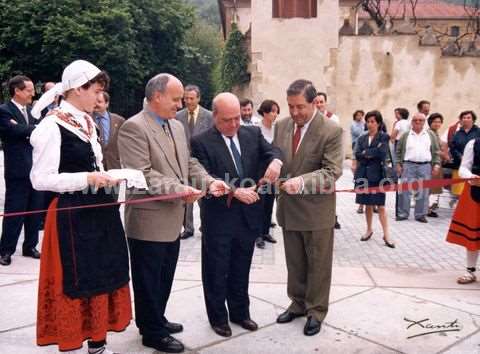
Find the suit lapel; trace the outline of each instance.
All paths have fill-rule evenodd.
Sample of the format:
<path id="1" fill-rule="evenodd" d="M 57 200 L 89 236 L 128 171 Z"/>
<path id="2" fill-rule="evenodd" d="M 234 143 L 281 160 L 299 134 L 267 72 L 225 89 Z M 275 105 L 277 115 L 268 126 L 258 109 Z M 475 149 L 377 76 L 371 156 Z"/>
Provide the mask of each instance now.
<path id="1" fill-rule="evenodd" d="M 315 135 L 319 130 L 319 125 L 323 124 L 323 116 L 318 112 L 312 119 L 304 136 L 298 148 L 296 153 L 293 158 L 292 165 L 291 169 L 294 174 L 300 166 L 304 159 L 306 151 L 308 151 L 308 146 L 311 142 L 315 140 Z"/>
<path id="2" fill-rule="evenodd" d="M 205 123 L 205 115 L 203 110 L 202 107 L 199 107 L 199 111 L 196 123 L 194 126 L 194 134 L 195 136 L 198 132 L 203 130 L 203 127 Z"/>
<path id="3" fill-rule="evenodd" d="M 180 148 L 180 142 L 185 139 L 185 135 L 183 131 L 175 124 L 170 124 L 173 139 L 175 143 L 176 147 L 176 155 L 175 162 L 176 160 L 182 177 L 188 178 L 188 170 L 185 170 L 185 167 L 188 166 L 189 154 L 187 154 L 187 150 Z M 174 153 L 175 155 L 175 150 Z"/>
<path id="4" fill-rule="evenodd" d="M 9 102 L 11 112 L 13 112 L 15 120 L 20 124 L 26 124 L 25 118 L 21 112 L 13 102 L 9 101 L 8 104 Z"/>
<path id="5" fill-rule="evenodd" d="M 250 153 L 250 149 L 251 143 L 249 144 L 247 133 L 245 131 L 241 126 L 237 133 L 240 145 L 240 149 L 242 165 L 244 174 L 244 177 L 249 176 L 249 166 L 250 158 L 248 158 L 252 155 Z"/>
<path id="6" fill-rule="evenodd" d="M 150 129 L 153 133 L 155 141 L 156 141 L 160 148 L 164 152 L 167 161 L 170 166 L 174 171 L 176 173 L 177 177 L 181 178 L 181 173 L 177 159 L 175 155 L 175 152 L 173 147 L 159 123 L 156 122 L 153 117 L 151 117 L 148 113 L 144 113 L 145 120 Z"/>

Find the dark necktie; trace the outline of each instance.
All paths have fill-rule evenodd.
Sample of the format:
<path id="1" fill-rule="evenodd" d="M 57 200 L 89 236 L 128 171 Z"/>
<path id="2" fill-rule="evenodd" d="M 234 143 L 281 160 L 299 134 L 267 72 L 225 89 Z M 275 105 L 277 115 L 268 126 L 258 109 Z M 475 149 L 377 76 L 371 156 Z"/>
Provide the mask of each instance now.
<path id="1" fill-rule="evenodd" d="M 195 119 L 194 112 L 189 112 L 189 118 L 188 123 L 190 134 L 191 137 L 193 134 L 195 123 Z"/>
<path id="2" fill-rule="evenodd" d="M 295 132 L 293 136 L 292 143 L 292 155 L 293 157 L 296 153 L 301 139 L 301 131 L 302 127 L 298 125 L 297 126 Z"/>
<path id="3" fill-rule="evenodd" d="M 241 156 L 233 140 L 233 137 L 228 137 L 230 141 L 230 146 L 235 163 L 238 174 L 240 178 L 243 178 L 244 174 L 241 158 Z"/>

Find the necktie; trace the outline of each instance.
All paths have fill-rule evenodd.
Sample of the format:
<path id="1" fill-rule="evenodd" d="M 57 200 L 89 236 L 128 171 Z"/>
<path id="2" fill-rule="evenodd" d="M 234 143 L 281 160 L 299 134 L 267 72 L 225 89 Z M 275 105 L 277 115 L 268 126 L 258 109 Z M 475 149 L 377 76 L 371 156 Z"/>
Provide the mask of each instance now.
<path id="1" fill-rule="evenodd" d="M 102 140 L 105 146 L 106 145 L 107 145 L 109 140 L 108 127 L 108 121 L 104 116 L 99 116 L 98 118 L 99 120 L 99 124 L 102 136 Z"/>
<path id="2" fill-rule="evenodd" d="M 21 111 L 27 125 L 28 124 L 29 124 L 28 116 L 26 107 L 24 106 Z"/>
<path id="3" fill-rule="evenodd" d="M 188 124 L 191 137 L 193 134 L 195 122 L 195 119 L 194 112 L 189 112 L 189 117 Z"/>
<path id="4" fill-rule="evenodd" d="M 292 143 L 292 153 L 293 157 L 296 153 L 301 139 L 301 131 L 302 127 L 298 125 L 297 126 L 295 132 L 293 136 Z"/>
<path id="5" fill-rule="evenodd" d="M 238 174 L 240 178 L 243 178 L 244 174 L 241 158 L 241 156 L 233 140 L 233 137 L 228 137 L 230 141 L 230 146 L 235 163 Z"/>

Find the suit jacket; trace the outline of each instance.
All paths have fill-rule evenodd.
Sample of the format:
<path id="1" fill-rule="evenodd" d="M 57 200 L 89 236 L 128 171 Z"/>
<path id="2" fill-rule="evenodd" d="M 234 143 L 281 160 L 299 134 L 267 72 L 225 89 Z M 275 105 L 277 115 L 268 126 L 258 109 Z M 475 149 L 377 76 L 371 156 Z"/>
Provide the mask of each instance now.
<path id="1" fill-rule="evenodd" d="M 252 231 L 252 237 L 258 237 L 262 223 L 263 209 L 260 201 L 250 205 L 243 204 L 233 197 L 230 208 L 227 207 L 227 196 L 217 198 L 203 198 L 201 205 L 202 227 L 203 231 L 208 234 L 224 234 L 236 230 L 244 230 L 246 227 Z M 227 184 L 239 187 L 241 182 L 228 148 L 221 134 L 214 126 L 207 131 L 191 139 L 192 156 L 196 157 L 209 173 L 213 177 L 224 180 Z M 244 179 L 250 179 L 250 183 L 245 183 L 242 187 L 248 187 L 256 184 L 263 175 L 262 165 L 270 163 L 275 158 L 282 159 L 281 151 L 270 144 L 264 139 L 260 129 L 256 127 L 241 126 L 238 132 L 238 137 L 240 145 L 241 157 L 244 174 Z"/>
<path id="2" fill-rule="evenodd" d="M 35 127 L 36 121 L 30 113 L 31 109 L 27 108 L 28 119 L 29 123 L 27 124 L 23 115 L 13 102 L 10 101 L 0 106 L 0 135 L 4 152 L 4 175 L 5 179 L 22 178 L 29 178 L 29 174 L 32 167 L 32 153 L 33 149 L 29 140 L 31 134 Z M 11 123 L 12 120 L 18 124 Z"/>
<path id="3" fill-rule="evenodd" d="M 385 167 L 385 160 L 386 160 L 389 147 L 389 135 L 381 131 L 375 135 L 370 144 L 368 142 L 369 135 L 365 134 L 359 137 L 356 144 L 354 154 L 357 161 L 357 168 L 355 172 L 355 179 L 364 178 L 368 180 L 369 186 L 377 185 L 384 178 L 386 178 Z"/>
<path id="4" fill-rule="evenodd" d="M 335 193 L 321 193 L 322 189 L 333 190 L 334 183 L 342 174 L 343 151 L 342 146 L 342 128 L 318 112 L 313 118 L 295 155 L 292 154 L 292 142 L 294 131 L 294 121 L 289 117 L 278 121 L 275 126 L 274 139 L 273 144 L 281 149 L 285 157 L 285 161 L 282 170 L 282 178 L 288 178 L 302 176 L 304 181 L 304 189 L 301 195 L 289 195 L 281 190 L 277 202 L 277 219 L 279 223 L 285 230 L 296 231 L 309 231 L 333 228 L 335 221 Z"/>
<path id="5" fill-rule="evenodd" d="M 199 112 L 194 126 L 193 135 L 194 136 L 198 135 L 204 132 L 213 127 L 213 119 L 212 112 L 200 106 L 199 107 Z M 189 117 L 188 116 L 188 109 L 185 108 L 177 112 L 176 119 L 180 121 L 183 125 L 188 141 L 192 140 L 191 139 L 188 121 Z"/>
<path id="6" fill-rule="evenodd" d="M 184 130 L 180 122 L 173 119 L 169 120 L 172 135 L 176 148 L 174 149 L 160 124 L 146 111 L 141 112 L 127 120 L 120 129 L 118 140 L 119 153 L 122 166 L 143 171 L 149 188 L 146 194 L 136 190 L 127 190 L 127 200 L 139 199 L 152 196 L 183 192 L 184 188 L 189 182 L 199 189 L 214 181 L 196 159 L 190 157 Z M 183 222 L 185 210 L 185 202 L 180 199 L 165 201 L 154 201 L 136 204 L 128 204 L 125 209 L 125 221 L 127 237 L 135 239 L 160 242 L 172 242 L 178 238 Z"/>
<path id="7" fill-rule="evenodd" d="M 107 170 L 113 169 L 117 169 L 121 168 L 118 147 L 117 141 L 120 128 L 125 121 L 125 119 L 119 115 L 109 112 L 110 118 L 110 131 L 108 143 L 106 146 L 101 138 L 100 141 L 102 147 L 103 161 L 104 169 Z M 102 127 L 98 126 L 100 132 L 99 136 L 102 137 L 103 136 Z"/>

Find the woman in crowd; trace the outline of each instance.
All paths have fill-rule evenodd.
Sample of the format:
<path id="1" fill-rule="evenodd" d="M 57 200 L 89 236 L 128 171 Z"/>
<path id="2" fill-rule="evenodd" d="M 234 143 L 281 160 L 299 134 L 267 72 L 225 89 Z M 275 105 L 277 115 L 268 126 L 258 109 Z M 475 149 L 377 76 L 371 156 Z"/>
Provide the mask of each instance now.
<path id="1" fill-rule="evenodd" d="M 33 132 L 30 140 L 33 147 L 33 165 L 30 177 L 35 190 L 57 192 L 57 197 L 51 202 L 46 221 L 40 268 L 37 327 L 37 345 L 58 345 L 60 351 L 73 351 L 82 347 L 84 341 L 88 339 L 88 354 L 108 354 L 112 352 L 106 348 L 106 331 L 123 331 L 129 324 L 132 317 L 129 284 L 129 270 L 127 246 L 119 211 L 117 206 L 59 211 L 55 209 L 114 202 L 113 196 L 104 189 L 119 183 L 103 172 L 101 147 L 98 141 L 94 122 L 87 112 L 92 112 L 98 95 L 109 86 L 109 76 L 90 63 L 79 59 L 66 67 L 62 76 L 62 82 L 41 97 L 35 108 L 39 111 L 52 102 L 56 93 L 62 93 L 64 98 L 59 107 L 46 116 Z"/>
<path id="2" fill-rule="evenodd" d="M 355 159 L 352 166 L 354 172 L 355 184 L 356 187 L 375 187 L 381 185 L 382 180 L 386 179 L 385 168 L 388 150 L 389 136 L 380 130 L 383 122 L 382 115 L 377 111 L 371 111 L 366 114 L 365 118 L 368 130 L 368 133 L 360 136 L 355 147 Z M 365 235 L 361 237 L 361 241 L 367 241 L 372 237 L 373 233 L 372 223 L 374 206 L 378 206 L 379 217 L 383 231 L 383 240 L 386 246 L 391 248 L 395 248 L 395 244 L 390 241 L 385 204 L 385 193 L 377 192 L 378 193 L 360 194 L 356 194 L 356 203 L 366 205 L 366 217 L 367 229 Z"/>
<path id="3" fill-rule="evenodd" d="M 364 134 L 365 132 L 365 122 L 363 118 L 365 114 L 363 110 L 358 110 L 353 113 L 353 121 L 351 126 L 351 130 L 352 152 L 354 151 L 356 142 L 360 136 Z M 359 214 L 363 213 L 363 205 L 359 205 L 357 211 Z"/>
<path id="4" fill-rule="evenodd" d="M 428 118 L 427 123 L 428 121 L 429 129 L 433 132 L 441 151 L 441 158 L 442 162 L 449 160 L 448 148 L 447 144 L 441 140 L 439 133 L 444 120 L 443 116 L 439 113 L 432 113 Z M 442 187 L 439 187 L 430 189 L 430 195 L 437 195 L 436 201 L 429 209 L 427 216 L 432 217 L 438 217 L 438 215 L 435 211 L 438 207 L 440 194 L 444 191 Z M 443 178 L 443 174 L 441 170 L 440 173 L 431 177 L 434 179 L 439 179 Z"/>
<path id="5" fill-rule="evenodd" d="M 480 247 L 480 138 L 476 138 L 468 142 L 464 149 L 463 156 L 459 170 L 459 176 L 462 178 L 478 178 L 466 183 L 458 204 L 452 219 L 447 237 L 447 241 L 464 247 L 466 248 L 466 273 L 457 279 L 458 284 L 468 284 L 476 281 L 476 265 L 478 260 Z"/>
<path id="6" fill-rule="evenodd" d="M 396 108 L 394 111 L 395 117 L 395 121 L 393 125 L 392 132 L 390 136 L 391 141 L 396 145 L 398 141 L 405 132 L 409 131 L 410 127 L 410 123 L 408 119 L 409 117 L 409 111 L 404 108 Z M 393 147 L 396 149 L 396 146 Z"/>
<path id="7" fill-rule="evenodd" d="M 471 140 L 480 137 L 480 129 L 475 124 L 477 117 L 473 111 L 469 110 L 470 111 L 465 111 L 460 114 L 460 123 L 461 127 L 454 135 L 449 145 L 449 151 L 453 161 L 452 166 L 452 178 L 459 178 L 459 169 L 465 146 Z M 461 195 L 464 187 L 464 183 L 459 183 L 452 185 L 451 190 L 452 194 L 457 197 Z"/>
<path id="8" fill-rule="evenodd" d="M 256 243 L 257 247 L 261 248 L 265 248 L 265 241 L 272 243 L 278 242 L 270 235 L 270 231 L 273 207 L 275 198 L 275 192 L 272 185 L 266 185 L 263 189 L 263 194 L 261 195 L 264 211 L 263 223 L 261 236 L 257 238 Z M 273 140 L 274 128 L 274 123 L 280 111 L 279 105 L 274 100 L 264 100 L 257 111 L 261 119 L 259 126 L 265 139 L 271 144 Z"/>

